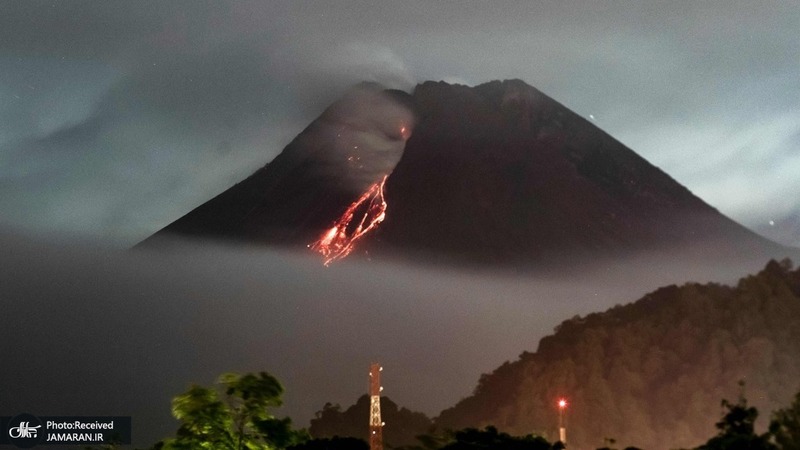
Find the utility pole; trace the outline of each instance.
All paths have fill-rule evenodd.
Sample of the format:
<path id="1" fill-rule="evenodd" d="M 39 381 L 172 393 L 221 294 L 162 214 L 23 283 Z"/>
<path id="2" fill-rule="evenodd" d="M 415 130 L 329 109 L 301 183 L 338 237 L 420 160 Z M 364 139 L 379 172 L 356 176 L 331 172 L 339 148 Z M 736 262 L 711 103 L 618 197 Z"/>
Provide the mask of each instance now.
<path id="1" fill-rule="evenodd" d="M 564 412 L 567 406 L 567 402 L 564 398 L 560 398 L 558 402 L 559 414 L 559 437 L 560 442 L 566 446 L 566 429 L 564 423 Z"/>
<path id="2" fill-rule="evenodd" d="M 370 367 L 370 387 L 369 391 L 370 397 L 370 414 L 369 423 L 370 435 L 369 440 L 370 446 L 370 450 L 383 450 L 382 432 L 382 428 L 384 424 L 381 419 L 380 408 L 380 393 L 383 389 L 380 382 L 380 372 L 384 369 L 377 363 L 372 363 Z"/>

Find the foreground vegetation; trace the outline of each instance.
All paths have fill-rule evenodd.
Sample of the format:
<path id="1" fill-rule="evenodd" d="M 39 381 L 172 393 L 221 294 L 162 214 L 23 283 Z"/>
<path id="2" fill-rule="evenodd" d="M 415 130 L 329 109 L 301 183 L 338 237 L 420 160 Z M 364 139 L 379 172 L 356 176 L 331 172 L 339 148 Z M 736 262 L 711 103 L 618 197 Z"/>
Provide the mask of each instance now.
<path id="1" fill-rule="evenodd" d="M 223 374 L 214 387 L 192 386 L 189 390 L 173 399 L 172 413 L 181 423 L 175 435 L 154 445 L 151 450 L 217 449 L 222 450 L 369 450 L 365 439 L 351 436 L 340 436 L 312 438 L 308 431 L 292 429 L 290 418 L 277 419 L 269 410 L 280 405 L 283 389 L 278 380 L 264 372 L 257 374 Z M 763 433 L 756 433 L 757 408 L 750 406 L 742 394 L 735 404 L 723 399 L 724 415 L 716 425 L 717 433 L 705 443 L 695 447 L 694 450 L 800 450 L 800 391 L 789 407 L 773 412 L 768 430 Z M 560 442 L 550 442 L 542 436 L 533 435 L 515 436 L 502 432 L 491 425 L 483 429 L 469 428 L 456 431 L 431 432 L 417 436 L 417 444 L 393 447 L 398 450 L 558 450 L 566 447 Z M 606 437 L 607 446 L 598 450 L 610 450 L 617 441 Z M 361 421 L 366 425 L 366 414 Z M 625 447 L 630 450 L 636 447 Z"/>

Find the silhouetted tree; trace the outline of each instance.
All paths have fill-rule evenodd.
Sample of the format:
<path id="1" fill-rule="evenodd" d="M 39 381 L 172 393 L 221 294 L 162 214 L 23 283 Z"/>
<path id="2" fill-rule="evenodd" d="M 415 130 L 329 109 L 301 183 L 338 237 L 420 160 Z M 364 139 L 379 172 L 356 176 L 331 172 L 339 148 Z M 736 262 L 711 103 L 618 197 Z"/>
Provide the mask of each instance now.
<path id="1" fill-rule="evenodd" d="M 354 404 L 345 410 L 338 404 L 326 403 L 321 411 L 316 412 L 315 418 L 311 420 L 309 431 L 314 438 L 330 438 L 335 436 L 352 437 L 368 440 L 369 436 L 369 427 L 366 419 L 369 415 L 370 401 L 369 396 L 363 394 Z M 384 444 L 390 448 L 415 445 L 417 441 L 416 437 L 429 431 L 433 425 L 430 419 L 422 413 L 416 412 L 400 407 L 388 397 L 381 397 L 381 415 L 386 424 L 383 433 Z"/>
<path id="2" fill-rule="evenodd" d="M 775 442 L 780 449 L 785 450 L 800 450 L 800 391 L 795 395 L 793 403 L 788 408 L 779 410 L 774 412 L 769 428 L 770 433 L 773 435 Z"/>
<path id="3" fill-rule="evenodd" d="M 528 435 L 519 437 L 500 432 L 493 426 L 488 426 L 484 430 L 480 430 L 473 428 L 469 428 L 455 432 L 453 435 L 453 441 L 440 449 L 443 450 L 484 450 L 488 449 L 497 450 L 550 450 L 554 447 L 547 440 L 540 436 Z"/>
<path id="4" fill-rule="evenodd" d="M 329 438 L 311 439 L 303 443 L 289 447 L 287 450 L 369 450 L 369 444 L 364 440 L 352 437 L 337 437 Z"/>
<path id="5" fill-rule="evenodd" d="M 755 421 L 759 415 L 756 408 L 747 405 L 747 400 L 740 394 L 738 402 L 733 404 L 726 400 L 722 400 L 722 405 L 727 411 L 720 422 L 715 425 L 719 433 L 704 444 L 696 449 L 701 450 L 777 450 L 776 446 L 770 442 L 770 433 L 760 434 L 755 434 Z"/>
<path id="6" fill-rule="evenodd" d="M 601 447 L 596 450 L 617 450 L 616 448 L 612 447 L 616 442 L 616 440 L 612 438 L 604 438 L 604 447 Z M 642 450 L 637 447 L 631 446 L 629 446 L 624 448 L 624 450 Z"/>
<path id="7" fill-rule="evenodd" d="M 305 431 L 295 431 L 291 429 L 291 422 L 289 418 L 279 419 L 270 415 L 269 408 L 280 406 L 283 388 L 277 379 L 264 372 L 242 375 L 227 372 L 218 378 L 218 388 L 208 388 L 194 385 L 186 392 L 174 398 L 172 404 L 172 413 L 181 423 L 175 437 L 158 443 L 154 448 L 167 450 L 192 449 L 250 450 L 269 449 L 281 449 L 304 442 L 309 437 Z"/>

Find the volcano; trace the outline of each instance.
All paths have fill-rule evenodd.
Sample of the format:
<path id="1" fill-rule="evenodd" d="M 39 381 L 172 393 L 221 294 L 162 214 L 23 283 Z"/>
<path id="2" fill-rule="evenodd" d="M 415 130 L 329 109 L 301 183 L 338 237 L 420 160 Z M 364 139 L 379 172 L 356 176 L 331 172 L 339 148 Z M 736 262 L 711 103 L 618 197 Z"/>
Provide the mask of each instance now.
<path id="1" fill-rule="evenodd" d="M 783 257 L 788 251 L 737 224 L 611 136 L 541 92 L 519 80 L 505 80 L 470 87 L 439 82 L 423 82 L 410 94 L 363 84 L 324 111 L 273 160 L 252 175 L 143 241 L 148 246 L 170 235 L 228 240 L 318 251 L 327 264 L 342 257 L 408 258 L 434 262 L 524 266 L 571 265 L 600 258 L 613 258 L 645 252 L 676 252 L 690 258 Z"/>

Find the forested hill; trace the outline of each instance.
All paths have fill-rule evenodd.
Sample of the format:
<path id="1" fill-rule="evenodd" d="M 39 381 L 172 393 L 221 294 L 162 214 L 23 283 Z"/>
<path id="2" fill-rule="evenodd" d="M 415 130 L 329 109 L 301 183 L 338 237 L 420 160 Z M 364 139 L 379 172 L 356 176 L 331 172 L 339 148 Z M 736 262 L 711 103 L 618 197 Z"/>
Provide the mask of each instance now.
<path id="1" fill-rule="evenodd" d="M 339 405 L 326 404 L 311 421 L 309 431 L 314 438 L 353 437 L 369 442 L 369 425 L 367 419 L 370 413 L 370 397 L 363 394 L 356 403 L 343 411 Z M 430 419 L 423 414 L 400 407 L 389 398 L 382 396 L 380 404 L 382 420 L 389 425 L 383 431 L 383 440 L 388 448 L 394 448 L 419 444 L 416 437 L 427 433 L 431 431 L 432 423 Z"/>
<path id="2" fill-rule="evenodd" d="M 714 424 L 720 416 L 720 399 L 735 399 L 741 393 L 738 381 L 745 380 L 745 395 L 763 414 L 760 426 L 766 426 L 769 412 L 788 404 L 800 385 L 800 269 L 793 270 L 790 260 L 779 263 L 771 260 L 759 274 L 742 278 L 735 287 L 712 284 L 691 284 L 661 288 L 634 303 L 566 321 L 557 327 L 554 334 L 542 339 L 535 353 L 524 352 L 519 359 L 482 376 L 472 396 L 442 412 L 436 423 L 441 428 L 459 429 L 470 426 L 492 425 L 516 435 L 537 432 L 555 441 L 558 418 L 556 400 L 562 396 L 568 399 L 566 421 L 568 441 L 572 448 L 596 448 L 612 437 L 621 445 L 651 449 L 692 447 L 703 443 L 714 431 Z"/>

